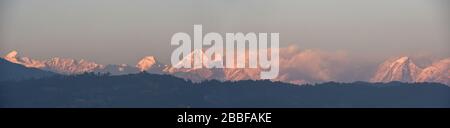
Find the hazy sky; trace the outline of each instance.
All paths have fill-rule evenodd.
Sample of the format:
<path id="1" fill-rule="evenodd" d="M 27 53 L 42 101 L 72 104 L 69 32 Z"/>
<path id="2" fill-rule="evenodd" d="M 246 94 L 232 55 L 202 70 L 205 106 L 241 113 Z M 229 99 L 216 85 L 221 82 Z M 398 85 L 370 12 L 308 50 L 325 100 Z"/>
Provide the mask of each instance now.
<path id="1" fill-rule="evenodd" d="M 239 0 L 0 0 L 0 53 L 4 55 L 11 50 L 18 50 L 22 54 L 33 58 L 42 59 L 57 56 L 79 59 L 83 58 L 105 64 L 135 64 L 142 56 L 153 55 L 165 63 L 169 63 L 171 51 L 176 47 L 170 47 L 170 37 L 177 32 L 185 32 L 192 33 L 194 24 L 203 24 L 204 32 L 217 32 L 221 33 L 230 32 L 280 32 L 280 45 L 284 47 L 293 44 L 302 49 L 317 49 L 327 51 L 342 51 L 347 52 L 351 55 L 365 56 L 369 58 L 384 59 L 388 57 L 402 55 L 430 55 L 438 57 L 449 57 L 450 39 L 449 3 L 444 0 L 279 0 L 249 0 L 245 1 Z"/>

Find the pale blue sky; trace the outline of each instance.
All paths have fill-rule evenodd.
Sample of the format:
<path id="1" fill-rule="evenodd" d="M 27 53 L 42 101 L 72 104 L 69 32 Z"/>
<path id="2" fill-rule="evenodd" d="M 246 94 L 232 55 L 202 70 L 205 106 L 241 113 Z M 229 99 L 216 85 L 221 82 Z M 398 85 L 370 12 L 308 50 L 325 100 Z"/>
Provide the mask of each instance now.
<path id="1" fill-rule="evenodd" d="M 177 32 L 185 32 L 192 33 L 194 24 L 203 24 L 204 32 L 279 32 L 281 47 L 296 44 L 300 49 L 316 49 L 328 51 L 345 51 L 352 55 L 365 56 L 369 58 L 383 59 L 390 56 L 424 54 L 440 57 L 448 57 L 450 48 L 449 3 L 444 0 L 282 0 L 278 1 L 254 0 L 243 1 L 239 0 L 0 0 L 0 53 L 4 54 L 11 50 L 17 50 L 26 56 L 41 59 L 57 56 L 91 60 L 104 64 L 118 64 L 122 63 L 135 64 L 142 56 L 153 55 L 165 63 L 169 63 L 171 51 L 176 47 L 171 47 L 169 42 L 172 35 Z"/>

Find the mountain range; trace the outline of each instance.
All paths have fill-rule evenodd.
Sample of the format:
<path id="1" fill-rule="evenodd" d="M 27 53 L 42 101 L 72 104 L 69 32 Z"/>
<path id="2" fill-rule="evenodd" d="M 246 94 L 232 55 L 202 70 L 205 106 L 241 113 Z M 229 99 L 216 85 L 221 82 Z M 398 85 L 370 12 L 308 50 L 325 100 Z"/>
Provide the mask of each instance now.
<path id="1" fill-rule="evenodd" d="M 114 65 L 114 64 L 105 65 L 81 59 L 82 60 L 78 60 L 67 58 L 62 58 L 56 57 L 44 60 L 38 60 L 19 56 L 18 51 L 12 51 L 2 58 L 10 62 L 21 65 L 28 68 L 40 69 L 46 71 L 62 74 L 79 74 L 87 72 L 110 73 L 108 74 L 114 75 L 135 74 L 143 71 L 154 74 L 167 74 L 197 82 L 208 80 L 232 81 L 247 80 L 258 80 L 261 69 L 241 68 L 215 68 L 211 69 L 203 68 L 196 68 L 195 64 L 193 68 L 173 68 L 178 65 L 182 65 L 187 62 L 193 62 L 194 57 L 201 57 L 204 66 L 205 65 L 213 63 L 218 60 L 208 60 L 205 54 L 202 50 L 196 50 L 184 57 L 178 64 L 174 66 L 162 64 L 153 56 L 148 56 L 144 57 L 133 66 L 125 64 Z M 391 58 L 380 64 L 369 80 L 362 80 L 360 81 L 381 82 L 386 82 L 397 81 L 413 83 L 416 82 L 435 82 L 450 85 L 450 58 L 446 58 L 435 62 L 430 65 L 423 67 L 417 66 L 410 57 L 404 56 Z M 288 81 L 278 80 L 284 82 L 301 84 L 312 83 L 297 77 L 297 79 Z"/>
<path id="2" fill-rule="evenodd" d="M 286 108 L 312 107 L 329 108 L 349 107 L 354 108 L 381 107 L 406 108 L 446 108 L 450 106 L 449 98 L 450 86 L 438 83 L 430 83 L 426 82 L 414 83 L 394 82 L 378 83 L 359 82 L 345 83 L 329 82 L 317 84 L 306 84 L 302 86 L 283 82 L 277 82 L 266 80 L 251 80 L 229 81 L 208 80 L 197 83 L 176 77 L 176 75 L 165 75 L 142 72 L 134 74 L 122 75 L 99 74 L 94 72 L 70 75 L 60 75 L 45 70 L 44 66 L 40 69 L 10 62 L 0 57 L 0 108 L 75 108 L 82 107 L 91 108 L 95 107 L 102 108 L 118 107 L 147 108 L 207 108 L 211 107 L 228 108 L 245 107 L 256 108 L 263 108 L 267 107 Z M 440 70 L 448 61 L 438 62 L 427 68 L 420 70 L 420 73 L 411 73 L 413 65 L 408 58 L 401 58 L 390 64 L 394 71 L 402 68 L 400 75 L 396 72 L 389 70 L 384 80 L 402 80 L 406 81 L 417 80 L 440 80 Z M 117 65 L 120 67 L 105 67 L 104 70 L 128 67 L 124 65 Z M 140 65 L 147 65 L 144 67 L 159 68 L 144 64 L 145 61 Z M 194 71 L 203 69 L 197 69 L 192 71 L 185 72 L 187 75 Z M 236 74 L 246 74 L 237 71 Z M 144 60 L 153 61 L 149 58 Z M 124 72 L 128 69 L 119 70 Z M 389 64 L 380 64 L 384 66 Z"/>
<path id="3" fill-rule="evenodd" d="M 22 65 L 26 67 L 32 68 L 36 68 L 61 74 L 79 74 L 87 72 L 112 73 L 110 74 L 115 75 L 122 75 L 126 74 L 137 73 L 141 71 L 153 71 L 149 69 L 156 69 L 156 67 L 161 67 L 160 63 L 156 62 L 153 56 L 149 56 L 145 57 L 135 66 L 130 66 L 126 64 L 120 64 L 116 65 L 112 64 L 107 65 L 99 64 L 95 62 L 84 60 L 85 59 L 77 60 L 68 58 L 64 58 L 56 57 L 44 60 L 40 60 L 32 59 L 28 57 L 20 57 L 17 51 L 12 51 L 5 56 L 4 59 L 10 62 Z M 153 73 L 157 73 L 156 71 Z"/>

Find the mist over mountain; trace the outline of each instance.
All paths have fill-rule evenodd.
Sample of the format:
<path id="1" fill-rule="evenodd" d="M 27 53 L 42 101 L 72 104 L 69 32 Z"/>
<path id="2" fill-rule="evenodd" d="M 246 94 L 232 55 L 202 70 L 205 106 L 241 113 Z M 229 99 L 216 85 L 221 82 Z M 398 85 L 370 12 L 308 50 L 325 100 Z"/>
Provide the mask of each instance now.
<path id="1" fill-rule="evenodd" d="M 96 69 L 89 72 L 104 73 L 109 73 L 113 75 L 124 75 L 129 74 L 136 73 L 140 72 L 138 68 L 130 66 L 126 64 L 117 65 L 113 65 L 109 64 L 101 68 Z"/>
<path id="2" fill-rule="evenodd" d="M 320 84 L 299 86 L 280 82 L 247 80 L 232 82 L 223 82 L 214 80 L 196 83 L 172 76 L 143 73 L 117 76 L 101 75 L 97 75 L 93 73 L 87 73 L 85 74 L 70 76 L 59 76 L 35 80 L 13 81 L 0 82 L 0 98 L 1 102 L 0 107 L 55 107 L 59 108 L 74 107 L 148 107 L 152 108 L 167 107 L 171 108 L 208 107 L 233 108 L 236 107 L 255 107 L 259 108 L 270 107 L 282 108 L 301 107 L 358 107 L 431 107 L 446 108 L 450 107 L 450 87 L 436 83 L 419 83 L 411 84 L 398 82 L 382 83 L 368 83 L 364 82 L 346 83 L 341 83 L 331 82 Z"/>

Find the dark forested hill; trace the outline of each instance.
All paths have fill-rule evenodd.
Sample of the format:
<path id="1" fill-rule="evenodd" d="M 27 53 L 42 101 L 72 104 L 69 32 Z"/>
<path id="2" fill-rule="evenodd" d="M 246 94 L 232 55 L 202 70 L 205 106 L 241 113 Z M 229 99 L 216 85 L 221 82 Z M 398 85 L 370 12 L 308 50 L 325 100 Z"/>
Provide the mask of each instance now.
<path id="1" fill-rule="evenodd" d="M 33 68 L 28 68 L 22 65 L 18 64 L 12 63 L 2 58 L 0 58 L 0 81 L 13 80 L 21 80 L 35 78 L 39 78 L 51 76 L 56 74 L 51 72 L 45 71 L 39 69 Z"/>
<path id="2" fill-rule="evenodd" d="M 376 84 L 363 82 L 347 83 L 336 83 L 332 82 L 314 85 L 306 85 L 300 86 L 276 82 L 266 81 L 248 81 L 230 82 L 208 81 L 200 83 L 194 83 L 168 75 L 156 75 L 144 73 L 129 75 L 115 76 L 88 74 L 73 76 L 58 76 L 34 80 L 28 80 L 16 82 L 0 82 L 0 107 L 152 107 L 227 107 L 280 107 L 284 108 L 299 107 L 446 107 L 450 107 L 450 87 L 442 84 L 426 83 L 409 84 L 407 83 L 393 82 L 385 84 L 377 83 Z"/>

